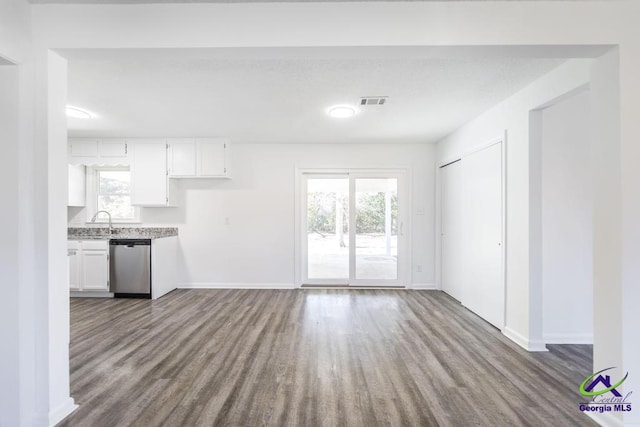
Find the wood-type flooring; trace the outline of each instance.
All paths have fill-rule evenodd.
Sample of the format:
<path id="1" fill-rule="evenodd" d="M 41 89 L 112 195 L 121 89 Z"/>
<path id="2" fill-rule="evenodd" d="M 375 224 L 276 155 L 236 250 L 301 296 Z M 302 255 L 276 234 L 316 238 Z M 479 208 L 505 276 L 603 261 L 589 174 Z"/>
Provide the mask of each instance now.
<path id="1" fill-rule="evenodd" d="M 158 300 L 75 298 L 71 300 L 71 393 L 80 407 L 58 425 L 64 426 L 420 426 L 590 426 L 595 424 L 578 410 L 580 382 L 591 373 L 591 346 L 549 346 L 549 353 L 528 353 L 506 338 L 500 332 L 441 291 L 300 289 L 296 290 L 177 290 Z"/>

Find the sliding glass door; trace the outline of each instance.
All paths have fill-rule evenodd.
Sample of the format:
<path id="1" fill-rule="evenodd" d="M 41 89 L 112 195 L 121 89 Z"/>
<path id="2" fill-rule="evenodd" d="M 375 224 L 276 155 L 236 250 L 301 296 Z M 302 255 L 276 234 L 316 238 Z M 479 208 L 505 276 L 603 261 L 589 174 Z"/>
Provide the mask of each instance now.
<path id="1" fill-rule="evenodd" d="M 363 173 L 321 174 L 302 174 L 302 194 L 303 204 L 302 221 L 303 285 L 402 286 L 401 271 L 404 240 L 404 223 L 402 215 L 402 192 L 399 187 L 403 180 L 401 174 L 380 171 Z"/>
<path id="2" fill-rule="evenodd" d="M 307 251 L 307 278 L 315 284 L 325 284 L 346 285 L 349 281 L 349 176 L 311 176 L 306 179 L 306 226 L 304 231 Z"/>

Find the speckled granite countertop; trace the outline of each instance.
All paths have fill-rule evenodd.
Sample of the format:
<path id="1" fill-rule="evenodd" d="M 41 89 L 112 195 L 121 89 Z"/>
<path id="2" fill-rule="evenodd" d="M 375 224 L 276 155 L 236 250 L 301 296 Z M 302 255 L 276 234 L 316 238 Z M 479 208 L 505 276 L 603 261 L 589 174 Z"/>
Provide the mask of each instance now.
<path id="1" fill-rule="evenodd" d="M 109 234 L 108 227 L 68 227 L 68 240 L 99 240 L 122 239 L 155 239 L 159 238 L 177 236 L 178 232 L 178 228 L 142 227 L 113 227 L 113 234 Z"/>

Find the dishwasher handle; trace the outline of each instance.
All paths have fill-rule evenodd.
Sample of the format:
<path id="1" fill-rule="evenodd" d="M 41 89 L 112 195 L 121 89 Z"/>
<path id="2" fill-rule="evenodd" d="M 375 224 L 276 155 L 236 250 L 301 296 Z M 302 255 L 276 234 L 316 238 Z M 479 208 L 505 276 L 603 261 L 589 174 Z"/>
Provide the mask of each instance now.
<path id="1" fill-rule="evenodd" d="M 136 246 L 151 246 L 151 239 L 110 239 L 110 246 L 125 246 L 129 248 L 133 248 Z"/>

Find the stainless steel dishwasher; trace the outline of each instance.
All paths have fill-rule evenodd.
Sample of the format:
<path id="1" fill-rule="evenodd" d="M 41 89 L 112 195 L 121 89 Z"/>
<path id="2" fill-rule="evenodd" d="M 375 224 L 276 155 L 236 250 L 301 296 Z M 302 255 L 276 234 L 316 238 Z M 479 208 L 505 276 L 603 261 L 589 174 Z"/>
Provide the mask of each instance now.
<path id="1" fill-rule="evenodd" d="M 110 290 L 113 292 L 115 297 L 128 298 L 151 298 L 151 239 L 112 239 L 110 242 Z"/>

